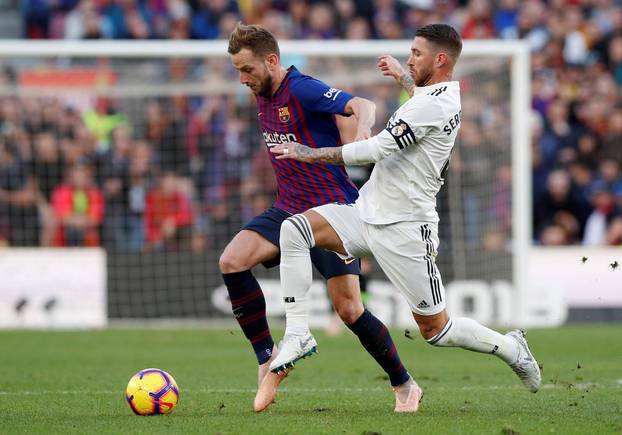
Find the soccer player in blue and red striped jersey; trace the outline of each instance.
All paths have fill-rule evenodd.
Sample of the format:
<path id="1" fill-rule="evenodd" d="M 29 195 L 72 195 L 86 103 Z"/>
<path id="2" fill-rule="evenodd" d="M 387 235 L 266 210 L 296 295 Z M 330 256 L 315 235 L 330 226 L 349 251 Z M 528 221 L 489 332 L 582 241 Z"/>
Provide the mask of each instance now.
<path id="1" fill-rule="evenodd" d="M 285 374 L 269 372 L 268 367 L 276 351 L 266 318 L 264 294 L 251 271 L 258 263 L 270 268 L 278 265 L 280 260 L 279 238 L 281 223 L 289 217 L 315 206 L 330 203 L 354 203 L 359 193 L 341 165 L 311 165 L 291 160 L 278 160 L 269 153 L 277 181 L 278 191 L 276 200 L 271 208 L 251 220 L 229 243 L 220 257 L 219 264 L 230 298 L 234 315 L 245 335 L 253 347 L 259 365 L 258 383 L 269 383 L 275 390 Z M 374 120 L 375 107 L 372 102 L 349 94 L 301 73 L 293 66 L 287 69 L 281 65 L 278 43 L 271 33 L 259 26 L 239 23 L 230 36 L 228 51 L 233 65 L 240 73 L 240 82 L 250 88 L 257 99 L 259 124 L 268 150 L 272 147 L 285 142 L 300 142 L 312 147 L 334 147 L 342 145 L 336 119 L 338 115 L 351 116 L 355 124 L 355 140 L 369 138 Z M 402 363 L 386 326 L 364 308 L 361 300 L 358 275 L 360 270 L 358 261 L 347 264 L 333 253 L 323 250 L 311 250 L 312 261 L 318 272 L 324 276 L 333 305 L 343 321 L 358 337 L 364 347 L 386 372 L 395 391 L 397 402 L 407 402 L 413 381 Z M 254 408 L 257 412 L 266 408 L 270 403 L 259 403 L 255 400 Z"/>

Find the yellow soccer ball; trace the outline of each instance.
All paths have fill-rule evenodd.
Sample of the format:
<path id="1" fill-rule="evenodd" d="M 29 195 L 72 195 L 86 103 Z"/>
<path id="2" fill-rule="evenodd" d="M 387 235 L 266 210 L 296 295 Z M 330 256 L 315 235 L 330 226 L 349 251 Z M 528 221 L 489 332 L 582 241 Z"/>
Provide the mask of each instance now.
<path id="1" fill-rule="evenodd" d="M 126 399 L 129 406 L 136 415 L 152 415 L 167 414 L 171 413 L 178 403 L 179 397 L 179 390 L 177 384 L 171 375 L 164 371 L 156 368 L 150 368 L 139 371 L 131 378 L 126 389 Z"/>

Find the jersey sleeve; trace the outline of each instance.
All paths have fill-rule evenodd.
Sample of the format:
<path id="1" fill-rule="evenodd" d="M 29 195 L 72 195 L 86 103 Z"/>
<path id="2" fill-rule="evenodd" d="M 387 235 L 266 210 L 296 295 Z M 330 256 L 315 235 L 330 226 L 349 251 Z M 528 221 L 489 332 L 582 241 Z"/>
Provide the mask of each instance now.
<path id="1" fill-rule="evenodd" d="M 354 97 L 343 90 L 330 87 L 321 81 L 310 77 L 306 77 L 301 80 L 292 88 L 292 92 L 300 102 L 304 109 L 315 112 L 338 114 L 348 116 L 344 112 L 347 102 Z"/>
<path id="2" fill-rule="evenodd" d="M 358 165 L 377 162 L 396 152 L 415 145 L 422 138 L 428 134 L 431 129 L 436 128 L 443 122 L 442 112 L 438 106 L 434 104 L 427 105 L 423 104 L 412 104 L 405 110 L 399 110 L 392 116 L 384 130 L 372 138 L 344 145 L 342 152 L 344 163 L 351 165 Z"/>

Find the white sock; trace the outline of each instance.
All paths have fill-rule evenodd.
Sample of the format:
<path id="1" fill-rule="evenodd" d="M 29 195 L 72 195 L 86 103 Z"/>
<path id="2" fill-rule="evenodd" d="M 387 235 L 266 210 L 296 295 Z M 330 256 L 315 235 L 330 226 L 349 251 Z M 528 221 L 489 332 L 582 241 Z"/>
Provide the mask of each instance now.
<path id="1" fill-rule="evenodd" d="M 443 347 L 459 347 L 473 351 L 483 353 L 495 354 L 507 363 L 514 363 L 518 357 L 519 348 L 516 341 L 482 325 L 472 319 L 460 317 L 450 319 L 446 325 L 440 333 L 426 341 L 430 344 Z"/>
<path id="2" fill-rule="evenodd" d="M 308 313 L 307 294 L 312 282 L 312 264 L 309 250 L 315 245 L 314 237 L 309 223 L 306 217 L 302 215 L 295 215 L 282 222 L 280 236 L 281 262 L 280 261 L 281 293 L 285 304 L 286 320 L 286 334 L 290 333 L 301 335 L 309 332 L 308 319 Z"/>

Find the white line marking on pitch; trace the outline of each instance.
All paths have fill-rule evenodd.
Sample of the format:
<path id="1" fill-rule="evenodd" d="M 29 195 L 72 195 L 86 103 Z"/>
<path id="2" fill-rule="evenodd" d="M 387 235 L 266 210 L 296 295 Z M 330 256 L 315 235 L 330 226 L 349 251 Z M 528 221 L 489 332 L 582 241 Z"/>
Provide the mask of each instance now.
<path id="1" fill-rule="evenodd" d="M 0 395 L 4 396 L 13 395 L 48 395 L 52 394 L 69 395 L 123 395 L 123 390 L 115 391 L 61 390 L 42 390 L 38 391 L 0 391 Z M 377 392 L 386 392 L 391 390 L 389 388 L 379 387 L 373 388 L 282 388 L 280 391 L 284 392 L 304 394 L 323 393 L 354 393 Z M 435 391 L 479 391 L 513 389 L 524 389 L 519 385 L 487 385 L 485 386 L 464 386 L 455 388 L 451 387 L 441 387 L 431 388 Z M 214 394 L 241 393 L 245 394 L 256 393 L 256 389 L 248 388 L 233 388 L 211 389 L 182 389 L 182 393 Z M 579 384 L 572 387 L 574 388 L 581 389 L 586 387 L 600 389 L 619 389 L 621 385 L 614 383 L 611 385 L 590 383 L 588 384 Z M 544 384 L 541 389 L 568 389 L 569 385 Z"/>

